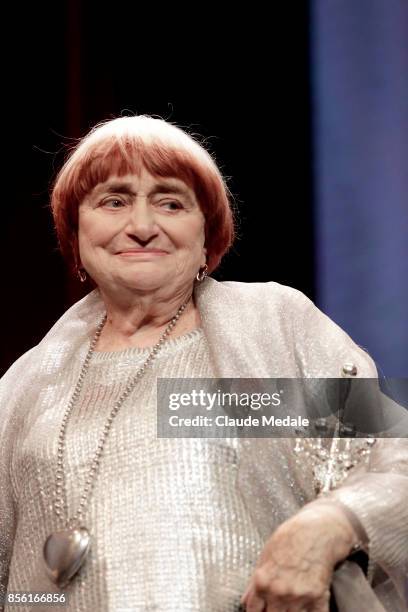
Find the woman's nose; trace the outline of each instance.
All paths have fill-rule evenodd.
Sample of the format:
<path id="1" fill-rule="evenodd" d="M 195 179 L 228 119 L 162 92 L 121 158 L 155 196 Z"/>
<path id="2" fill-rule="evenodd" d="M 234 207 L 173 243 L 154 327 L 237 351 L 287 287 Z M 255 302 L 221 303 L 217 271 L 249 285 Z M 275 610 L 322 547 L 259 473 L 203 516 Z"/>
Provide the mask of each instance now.
<path id="1" fill-rule="evenodd" d="M 126 232 L 145 242 L 155 236 L 158 232 L 157 224 L 156 224 L 154 212 L 147 202 L 142 200 L 135 203 L 133 205 L 129 210 L 129 215 L 126 228 Z"/>

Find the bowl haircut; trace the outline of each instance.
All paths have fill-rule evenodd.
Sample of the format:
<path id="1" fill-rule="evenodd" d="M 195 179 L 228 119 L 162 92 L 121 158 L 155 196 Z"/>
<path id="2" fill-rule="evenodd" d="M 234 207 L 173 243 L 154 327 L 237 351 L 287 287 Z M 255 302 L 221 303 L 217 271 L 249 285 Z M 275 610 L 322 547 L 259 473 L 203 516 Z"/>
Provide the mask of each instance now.
<path id="1" fill-rule="evenodd" d="M 80 263 L 78 247 L 78 209 L 80 204 L 96 185 L 107 181 L 111 175 L 123 176 L 130 173 L 139 174 L 143 168 L 156 177 L 171 177 L 181 179 L 193 190 L 205 218 L 205 246 L 207 250 L 207 262 L 209 274 L 216 268 L 234 240 L 234 221 L 229 190 L 213 158 L 194 138 L 176 126 L 161 119 L 140 115 L 140 116 L 117 118 L 95 126 L 79 143 L 70 154 L 56 178 L 51 195 L 51 206 L 60 248 L 72 272 L 76 272 Z"/>

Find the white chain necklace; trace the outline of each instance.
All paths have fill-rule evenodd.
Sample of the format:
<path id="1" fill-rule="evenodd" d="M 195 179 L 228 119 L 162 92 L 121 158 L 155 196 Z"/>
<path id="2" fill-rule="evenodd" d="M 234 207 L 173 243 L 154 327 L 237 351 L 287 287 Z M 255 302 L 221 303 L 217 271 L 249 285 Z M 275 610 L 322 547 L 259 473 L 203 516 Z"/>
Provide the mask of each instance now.
<path id="1" fill-rule="evenodd" d="M 80 504 L 74 516 L 65 520 L 65 528 L 50 534 L 44 544 L 43 553 L 46 570 L 49 578 L 61 588 L 65 587 L 79 570 L 83 564 L 90 548 L 90 534 L 88 529 L 82 525 L 82 518 L 87 507 L 99 468 L 104 447 L 114 419 L 123 404 L 145 372 L 157 355 L 185 309 L 189 301 L 188 299 L 178 310 L 176 314 L 171 320 L 159 340 L 153 347 L 142 365 L 127 385 L 124 391 L 114 405 L 104 425 L 97 449 L 92 460 L 86 479 L 83 493 L 80 499 Z M 92 340 L 83 364 L 73 393 L 63 417 L 58 440 L 58 444 L 54 509 L 55 513 L 60 521 L 64 521 L 64 489 L 64 469 L 63 460 L 65 447 L 67 423 L 74 407 L 78 400 L 96 345 L 106 321 L 106 314 L 100 323 Z"/>

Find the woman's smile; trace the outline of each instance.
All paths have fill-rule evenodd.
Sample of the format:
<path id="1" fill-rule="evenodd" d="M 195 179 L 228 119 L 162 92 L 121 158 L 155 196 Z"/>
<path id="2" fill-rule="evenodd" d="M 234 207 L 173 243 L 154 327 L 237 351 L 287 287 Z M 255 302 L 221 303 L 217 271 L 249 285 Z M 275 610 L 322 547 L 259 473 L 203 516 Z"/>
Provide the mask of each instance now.
<path id="1" fill-rule="evenodd" d="M 162 256 L 169 255 L 168 251 L 160 249 L 146 248 L 129 248 L 131 249 L 122 250 L 117 253 L 117 255 L 123 258 L 134 258 L 141 259 L 145 258 L 149 259 Z"/>

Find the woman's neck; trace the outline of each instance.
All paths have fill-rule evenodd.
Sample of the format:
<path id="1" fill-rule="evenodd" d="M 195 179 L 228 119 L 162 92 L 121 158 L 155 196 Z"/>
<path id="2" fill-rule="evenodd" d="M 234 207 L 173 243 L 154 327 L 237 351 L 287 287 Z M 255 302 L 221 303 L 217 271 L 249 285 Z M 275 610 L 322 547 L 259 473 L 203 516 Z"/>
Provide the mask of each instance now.
<path id="1" fill-rule="evenodd" d="M 115 299 L 101 291 L 107 313 L 107 319 L 96 346 L 96 351 L 114 351 L 132 347 L 144 348 L 152 346 L 158 341 L 173 317 L 183 303 L 187 303 L 186 308 L 171 333 L 171 337 L 177 337 L 201 326 L 201 322 L 199 312 L 194 302 L 193 296 L 183 291 L 169 299 L 161 299 L 157 296 L 148 295 L 140 296 L 132 296 L 131 300 L 119 302 Z"/>

